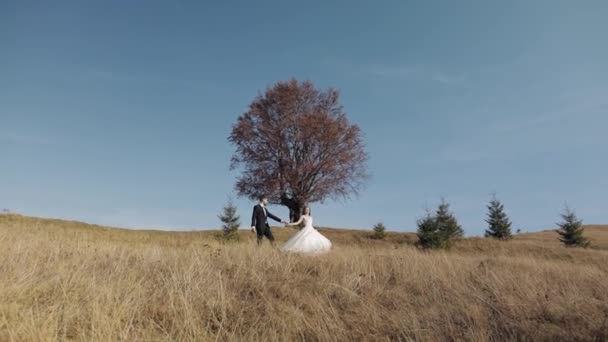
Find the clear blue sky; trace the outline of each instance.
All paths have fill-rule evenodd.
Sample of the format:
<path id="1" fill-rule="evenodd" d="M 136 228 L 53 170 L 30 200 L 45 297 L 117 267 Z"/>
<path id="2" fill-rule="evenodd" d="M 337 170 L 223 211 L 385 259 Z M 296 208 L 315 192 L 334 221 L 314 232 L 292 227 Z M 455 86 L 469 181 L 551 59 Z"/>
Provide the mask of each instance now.
<path id="1" fill-rule="evenodd" d="M 340 203 L 329 202 L 313 206 L 317 225 L 368 228 L 380 220 L 393 230 L 412 230 L 427 206 L 434 207 L 442 196 L 447 199 L 468 234 L 482 234 L 486 203 L 494 191 L 506 206 L 516 228 L 532 231 L 552 227 L 566 201 L 588 223 L 608 223 L 608 41 L 608 1 L 466 1 L 226 1 L 222 2 L 186 1 L 0 1 L 0 206 L 28 215 L 66 218 L 126 227 L 176 229 L 218 227 L 217 214 L 231 193 L 236 173 L 228 171 L 232 148 L 226 140 L 232 124 L 260 90 L 282 79 L 309 79 L 320 87 L 333 86 L 341 90 L 343 104 L 352 121 L 362 126 L 370 155 L 371 180 L 360 198 Z M 241 198 L 236 201 L 246 224 L 253 203 Z M 274 213 L 287 217 L 285 208 L 274 207 Z"/>

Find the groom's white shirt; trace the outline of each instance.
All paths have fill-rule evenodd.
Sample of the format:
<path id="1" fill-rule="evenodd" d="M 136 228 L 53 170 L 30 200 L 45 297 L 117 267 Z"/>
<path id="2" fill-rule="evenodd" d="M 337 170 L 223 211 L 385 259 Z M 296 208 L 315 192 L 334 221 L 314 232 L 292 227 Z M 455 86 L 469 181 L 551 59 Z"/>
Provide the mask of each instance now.
<path id="1" fill-rule="evenodd" d="M 268 223 L 267 220 L 267 215 L 268 217 L 267 212 L 265 206 L 263 203 L 260 203 L 260 205 L 263 209 L 266 219 L 266 223 Z"/>

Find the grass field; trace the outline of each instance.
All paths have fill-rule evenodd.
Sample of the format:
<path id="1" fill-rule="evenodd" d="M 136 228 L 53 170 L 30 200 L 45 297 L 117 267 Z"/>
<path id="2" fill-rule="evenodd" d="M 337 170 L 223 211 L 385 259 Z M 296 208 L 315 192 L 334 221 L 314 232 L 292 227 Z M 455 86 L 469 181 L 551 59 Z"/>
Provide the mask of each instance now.
<path id="1" fill-rule="evenodd" d="M 489 341 L 519 340 L 540 341 L 605 341 L 608 337 L 608 226 L 587 227 L 586 232 L 596 249 L 567 249 L 558 245 L 554 231 L 518 235 L 516 239 L 506 243 L 477 238 L 465 239 L 448 252 L 420 252 L 410 244 L 416 239 L 412 234 L 390 233 L 386 241 L 372 241 L 361 231 L 321 229 L 336 244 L 331 253 L 316 258 L 282 254 L 268 247 L 256 248 L 253 234 L 243 231 L 240 243 L 223 244 L 215 238 L 216 232 L 179 232 L 135 231 L 94 226 L 73 222 L 32 218 L 15 215 L 0 215 L 0 341 L 44 341 L 67 340 L 118 341 Z M 278 240 L 285 240 L 294 230 L 275 229 Z"/>

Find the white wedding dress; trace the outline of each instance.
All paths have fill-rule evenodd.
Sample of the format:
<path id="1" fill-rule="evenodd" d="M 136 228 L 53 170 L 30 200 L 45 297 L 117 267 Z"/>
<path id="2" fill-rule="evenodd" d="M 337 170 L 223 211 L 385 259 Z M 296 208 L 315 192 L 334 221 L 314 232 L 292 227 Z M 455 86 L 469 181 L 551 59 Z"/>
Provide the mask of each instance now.
<path id="1" fill-rule="evenodd" d="M 282 251 L 316 255 L 317 254 L 322 254 L 328 252 L 332 246 L 331 242 L 313 227 L 313 220 L 311 216 L 303 216 L 303 223 L 306 225 L 302 229 L 287 241 L 281 248 Z"/>

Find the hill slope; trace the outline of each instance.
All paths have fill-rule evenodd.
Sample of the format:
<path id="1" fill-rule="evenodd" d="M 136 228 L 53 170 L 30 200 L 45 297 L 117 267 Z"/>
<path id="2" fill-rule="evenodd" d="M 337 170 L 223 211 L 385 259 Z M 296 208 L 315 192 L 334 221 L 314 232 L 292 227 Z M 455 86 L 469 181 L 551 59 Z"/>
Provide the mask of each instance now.
<path id="1" fill-rule="evenodd" d="M 150 230 L 138 230 L 108 227 L 80 222 L 57 219 L 40 218 L 9 214 L 0 214 L 0 226 L 5 225 L 23 226 L 25 229 L 43 232 L 51 231 L 72 234 L 85 232 L 90 236 L 109 239 L 136 242 L 140 240 L 146 241 L 157 240 L 165 240 L 169 235 L 175 243 L 187 243 L 187 241 L 214 240 L 222 233 L 218 230 L 174 231 Z M 415 234 L 409 233 L 387 232 L 385 241 L 378 241 L 369 239 L 371 232 L 361 230 L 328 228 L 318 227 L 319 231 L 330 239 L 335 244 L 342 245 L 359 244 L 368 244 L 375 245 L 412 243 L 416 241 Z M 278 242 L 285 241 L 296 232 L 297 228 L 274 227 L 273 233 Z M 242 241 L 253 241 L 256 237 L 249 229 L 242 229 L 239 233 Z"/>
<path id="2" fill-rule="evenodd" d="M 591 248 L 600 249 L 608 249 L 608 225 L 584 225 L 584 236 L 592 242 Z M 555 230 L 545 230 L 545 231 L 521 234 L 516 235 L 516 240 L 535 242 L 555 246 L 559 245 L 558 235 Z"/>
<path id="3" fill-rule="evenodd" d="M 31 218 L 12 215 L 0 216 L 0 341 L 61 340 L 114 341 L 118 340 L 243 341 L 319 340 L 324 341 L 363 340 L 387 341 L 489 340 L 553 340 L 601 341 L 608 339 L 608 251 L 598 250 L 567 249 L 545 240 L 547 233 L 527 234 L 507 243 L 478 238 L 465 239 L 448 252 L 421 252 L 409 245 L 412 235 L 392 233 L 387 242 L 369 241 L 361 231 L 323 230 L 337 245 L 329 254 L 317 258 L 280 253 L 265 246 L 256 249 L 251 232 L 243 232 L 244 242 L 224 245 L 214 238 L 215 232 L 181 232 L 135 231 L 87 225 L 75 222 Z M 605 233 L 603 226 L 588 231 L 599 245 Z M 280 239 L 288 238 L 290 231 L 276 229 Z"/>
<path id="4" fill-rule="evenodd" d="M 135 242 L 141 239 L 148 241 L 152 239 L 163 239 L 170 235 L 177 241 L 189 241 L 201 239 L 215 239 L 222 234 L 219 230 L 172 231 L 152 230 L 137 230 L 121 228 L 108 227 L 80 222 L 57 219 L 40 218 L 11 214 L 0 214 L 0 226 L 9 224 L 27 227 L 27 229 L 52 230 L 70 233 L 86 231 L 89 235 L 111 239 L 122 239 Z M 319 231 L 337 245 L 368 245 L 379 246 L 387 244 L 413 244 L 417 239 L 415 233 L 409 232 L 386 232 L 386 238 L 382 241 L 370 239 L 371 231 L 351 229 L 318 227 Z M 514 240 L 520 242 L 532 242 L 552 247 L 559 246 L 558 236 L 555 230 L 547 230 L 539 232 L 527 233 L 514 235 Z M 608 225 L 585 225 L 585 236 L 591 240 L 593 249 L 608 249 Z M 296 232 L 295 228 L 274 227 L 273 232 L 278 242 L 285 241 Z M 247 228 L 238 232 L 242 241 L 253 241 L 255 236 Z"/>

